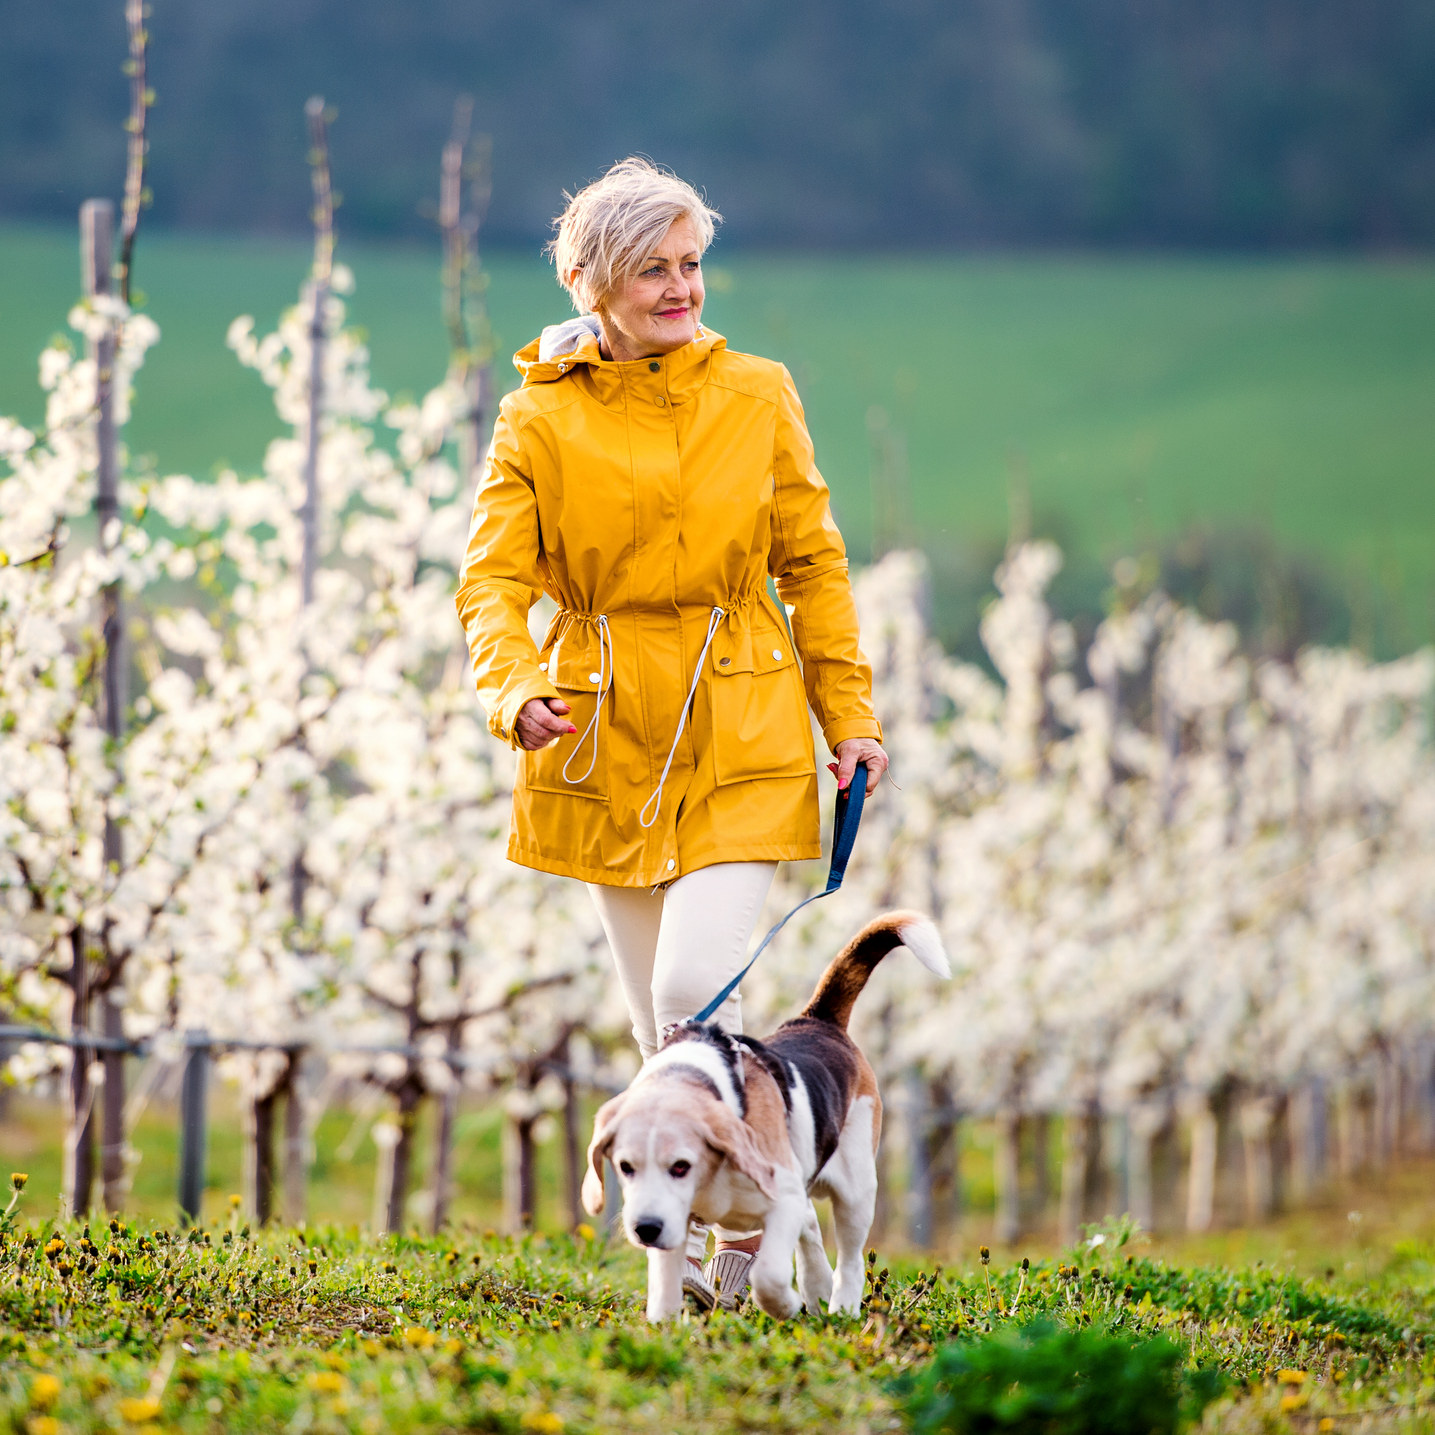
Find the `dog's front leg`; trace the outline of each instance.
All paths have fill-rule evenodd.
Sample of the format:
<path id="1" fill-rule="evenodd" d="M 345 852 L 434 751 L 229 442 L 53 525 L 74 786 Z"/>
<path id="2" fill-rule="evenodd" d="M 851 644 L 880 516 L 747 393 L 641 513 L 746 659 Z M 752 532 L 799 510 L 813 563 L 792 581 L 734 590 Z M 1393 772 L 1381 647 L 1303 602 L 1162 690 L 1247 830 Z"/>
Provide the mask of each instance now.
<path id="1" fill-rule="evenodd" d="M 683 1306 L 682 1278 L 686 1252 L 685 1244 L 681 1243 L 671 1250 L 648 1248 L 648 1286 L 647 1317 L 650 1322 L 658 1323 L 679 1313 Z"/>
<path id="2" fill-rule="evenodd" d="M 833 1285 L 833 1273 L 826 1256 L 820 1224 L 814 1207 L 809 1200 L 804 1225 L 800 1236 L 797 1257 L 798 1289 L 803 1306 L 809 1314 L 820 1314 L 824 1303 L 830 1299 Z"/>
<path id="3" fill-rule="evenodd" d="M 805 1192 L 800 1187 L 796 1190 L 783 1190 L 765 1218 L 761 1246 L 753 1264 L 751 1279 L 753 1298 L 760 1309 L 777 1319 L 789 1319 L 800 1309 L 801 1300 L 793 1285 L 793 1268 L 794 1256 L 811 1204 Z"/>

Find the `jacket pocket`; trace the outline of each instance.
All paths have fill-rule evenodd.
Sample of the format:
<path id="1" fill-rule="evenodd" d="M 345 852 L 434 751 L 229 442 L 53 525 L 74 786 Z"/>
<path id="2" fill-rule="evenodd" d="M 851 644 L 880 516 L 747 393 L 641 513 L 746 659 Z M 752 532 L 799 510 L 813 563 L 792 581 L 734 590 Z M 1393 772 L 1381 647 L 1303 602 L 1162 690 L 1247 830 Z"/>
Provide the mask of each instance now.
<path id="1" fill-rule="evenodd" d="M 787 633 L 764 625 L 731 636 L 731 640 L 714 646 L 710 662 L 713 715 L 712 745 L 718 785 L 769 778 L 805 776 L 815 773 L 813 738 L 800 671 Z"/>
<path id="2" fill-rule="evenodd" d="M 528 790 L 608 800 L 608 749 L 613 737 L 612 723 L 614 696 L 611 677 L 594 632 L 586 625 L 561 625 L 559 616 L 540 655 L 540 665 L 571 709 L 567 719 L 579 730 L 540 750 L 520 753 L 520 780 Z M 593 725 L 600 696 L 600 678 L 605 695 L 595 731 Z"/>

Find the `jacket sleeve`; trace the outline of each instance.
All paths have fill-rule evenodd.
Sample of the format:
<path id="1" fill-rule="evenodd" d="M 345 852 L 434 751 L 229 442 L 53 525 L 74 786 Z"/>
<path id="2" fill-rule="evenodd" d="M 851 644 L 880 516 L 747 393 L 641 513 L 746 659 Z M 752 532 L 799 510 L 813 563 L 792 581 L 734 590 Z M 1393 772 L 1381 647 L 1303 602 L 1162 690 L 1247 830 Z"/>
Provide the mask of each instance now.
<path id="1" fill-rule="evenodd" d="M 859 630 L 844 544 L 831 514 L 828 489 L 815 464 L 813 448 L 792 378 L 784 366 L 777 414 L 774 453 L 774 492 L 770 565 L 781 600 L 790 607 L 795 644 L 802 663 L 808 700 L 830 749 L 846 739 L 863 736 L 881 740 L 882 729 L 873 712 L 871 666 L 859 648 Z"/>
<path id="2" fill-rule="evenodd" d="M 527 614 L 542 592 L 542 555 L 536 496 L 522 450 L 520 434 L 502 405 L 476 494 L 471 529 L 456 596 L 456 608 L 466 636 L 478 695 L 489 717 L 489 731 L 512 747 L 519 747 L 514 727 L 519 710 L 531 699 L 560 696 L 538 666 L 538 653 L 527 625 Z"/>

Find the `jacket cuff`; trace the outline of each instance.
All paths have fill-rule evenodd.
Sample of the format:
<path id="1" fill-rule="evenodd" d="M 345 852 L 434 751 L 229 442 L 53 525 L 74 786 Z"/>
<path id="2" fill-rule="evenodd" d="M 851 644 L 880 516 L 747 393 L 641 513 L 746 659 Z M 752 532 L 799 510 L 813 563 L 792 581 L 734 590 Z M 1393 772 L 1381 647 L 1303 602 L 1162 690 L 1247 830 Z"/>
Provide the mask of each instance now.
<path id="1" fill-rule="evenodd" d="M 882 742 L 882 730 L 880 722 L 874 717 L 855 717 L 836 720 L 823 727 L 823 736 L 829 748 L 835 754 L 835 749 L 838 743 L 853 738 L 869 738 Z"/>
<path id="2" fill-rule="evenodd" d="M 545 678 L 536 675 L 529 680 L 517 683 L 506 693 L 489 720 L 489 731 L 497 738 L 516 751 L 520 748 L 515 729 L 516 719 L 523 707 L 534 698 L 556 698 L 561 696 L 557 689 Z"/>

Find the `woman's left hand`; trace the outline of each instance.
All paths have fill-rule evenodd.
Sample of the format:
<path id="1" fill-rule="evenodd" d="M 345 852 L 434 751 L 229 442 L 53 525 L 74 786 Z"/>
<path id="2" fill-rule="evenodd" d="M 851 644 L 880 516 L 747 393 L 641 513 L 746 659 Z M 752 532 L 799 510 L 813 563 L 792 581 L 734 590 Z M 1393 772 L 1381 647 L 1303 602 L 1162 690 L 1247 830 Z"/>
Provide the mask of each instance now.
<path id="1" fill-rule="evenodd" d="M 880 743 L 872 738 L 851 738 L 838 743 L 833 750 L 839 761 L 828 766 L 836 775 L 839 790 L 845 790 L 851 781 L 858 763 L 863 762 L 867 767 L 866 795 L 870 796 L 875 790 L 883 773 L 887 770 L 889 763 L 888 757 Z"/>

